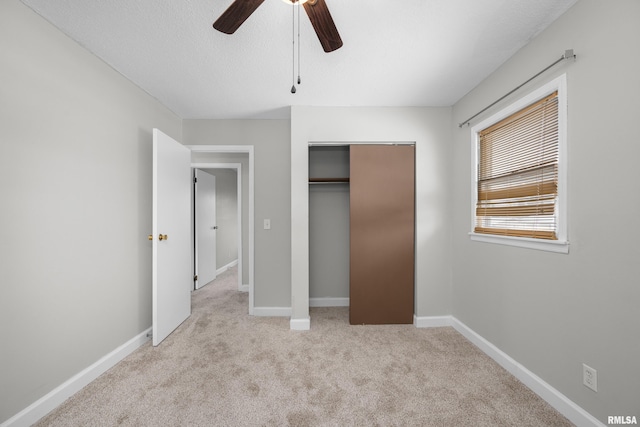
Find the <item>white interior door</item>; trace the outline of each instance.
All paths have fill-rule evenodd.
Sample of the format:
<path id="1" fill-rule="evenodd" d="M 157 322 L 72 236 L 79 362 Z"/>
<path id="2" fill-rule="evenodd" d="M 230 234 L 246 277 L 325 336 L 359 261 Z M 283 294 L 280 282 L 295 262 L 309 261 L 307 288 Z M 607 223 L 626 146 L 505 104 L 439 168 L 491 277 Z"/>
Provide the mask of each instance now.
<path id="1" fill-rule="evenodd" d="M 196 247 L 196 270 L 197 274 L 196 289 L 198 289 L 215 279 L 217 267 L 216 262 L 216 242 L 217 234 L 216 211 L 216 177 L 204 171 L 196 170 L 196 193 L 195 197 L 196 203 L 195 231 Z"/>
<path id="2" fill-rule="evenodd" d="M 157 345 L 163 340 L 191 314 L 191 290 L 193 281 L 191 259 L 191 207 L 191 155 L 190 150 L 157 129 L 153 129 L 153 174 L 152 219 L 152 311 L 153 345 Z"/>

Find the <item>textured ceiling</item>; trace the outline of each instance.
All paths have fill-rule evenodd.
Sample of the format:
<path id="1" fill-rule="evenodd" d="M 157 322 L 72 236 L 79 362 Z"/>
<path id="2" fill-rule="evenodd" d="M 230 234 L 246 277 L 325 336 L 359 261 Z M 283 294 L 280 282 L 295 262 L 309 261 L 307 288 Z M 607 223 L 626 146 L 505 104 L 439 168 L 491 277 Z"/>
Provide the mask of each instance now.
<path id="1" fill-rule="evenodd" d="M 279 0 L 266 0 L 232 36 L 213 30 L 212 23 L 231 4 L 230 0 L 22 0 L 30 7 L 183 118 L 288 118 L 290 105 L 335 106 L 451 106 L 578 0 L 326 0 L 345 45 L 331 54 L 323 51 L 304 11 L 300 15 L 300 74 L 302 82 L 295 95 L 290 92 L 293 81 L 294 51 L 292 40 L 292 20 L 298 9 Z M 556 54 L 561 55 L 568 46 L 562 46 Z"/>

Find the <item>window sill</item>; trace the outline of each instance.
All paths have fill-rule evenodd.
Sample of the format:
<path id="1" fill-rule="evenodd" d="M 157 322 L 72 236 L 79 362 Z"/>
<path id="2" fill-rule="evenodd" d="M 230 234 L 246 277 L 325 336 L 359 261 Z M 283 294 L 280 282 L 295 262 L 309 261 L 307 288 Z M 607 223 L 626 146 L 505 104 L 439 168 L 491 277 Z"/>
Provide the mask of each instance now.
<path id="1" fill-rule="evenodd" d="M 472 241 L 506 245 L 551 252 L 568 254 L 569 250 L 569 241 L 560 241 L 546 240 L 527 238 L 495 235 L 479 234 L 470 231 L 469 235 Z"/>

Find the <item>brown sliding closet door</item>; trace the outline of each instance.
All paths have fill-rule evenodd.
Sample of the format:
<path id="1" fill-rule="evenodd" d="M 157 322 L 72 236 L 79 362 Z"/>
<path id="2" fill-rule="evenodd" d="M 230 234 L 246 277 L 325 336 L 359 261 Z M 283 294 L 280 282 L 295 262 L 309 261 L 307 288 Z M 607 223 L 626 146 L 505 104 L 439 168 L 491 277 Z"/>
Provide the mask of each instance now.
<path id="1" fill-rule="evenodd" d="M 414 304 L 414 210 L 415 205 L 414 176 L 414 146 L 368 145 L 351 145 L 350 152 L 350 324 L 408 324 L 413 322 Z"/>

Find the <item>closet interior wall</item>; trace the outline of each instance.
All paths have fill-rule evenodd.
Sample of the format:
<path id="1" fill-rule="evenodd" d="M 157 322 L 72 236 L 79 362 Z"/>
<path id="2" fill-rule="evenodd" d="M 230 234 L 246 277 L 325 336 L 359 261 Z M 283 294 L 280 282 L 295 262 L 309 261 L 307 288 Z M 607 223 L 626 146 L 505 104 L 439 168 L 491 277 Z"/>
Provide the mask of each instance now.
<path id="1" fill-rule="evenodd" d="M 322 182 L 309 184 L 309 296 L 311 304 L 327 305 L 321 300 L 332 301 L 334 305 L 337 298 L 347 303 L 349 296 L 349 284 L 350 276 L 349 263 L 350 253 L 349 230 L 349 182 L 334 183 Z M 309 146 L 309 178 L 349 178 L 349 145 L 332 146 Z"/>

